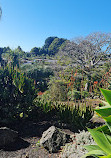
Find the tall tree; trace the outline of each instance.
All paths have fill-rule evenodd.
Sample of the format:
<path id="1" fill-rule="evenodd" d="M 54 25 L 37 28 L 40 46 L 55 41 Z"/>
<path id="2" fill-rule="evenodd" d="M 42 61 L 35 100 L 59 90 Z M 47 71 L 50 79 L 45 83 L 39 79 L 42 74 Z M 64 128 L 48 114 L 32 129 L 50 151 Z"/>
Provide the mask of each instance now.
<path id="1" fill-rule="evenodd" d="M 70 56 L 75 63 L 85 69 L 90 69 L 96 66 L 105 55 L 106 57 L 108 52 L 109 54 L 111 51 L 111 34 L 106 33 L 102 33 L 98 32 L 97 33 L 93 33 L 82 39 L 79 39 L 81 38 L 71 41 L 67 41 L 65 46 L 59 51 L 59 54 L 62 56 Z"/>
<path id="2" fill-rule="evenodd" d="M 35 56 L 39 55 L 40 53 L 39 52 L 39 48 L 35 47 L 31 49 L 30 53 Z"/>
<path id="3" fill-rule="evenodd" d="M 106 60 L 108 52 L 109 53 L 111 53 L 111 35 L 110 33 L 106 33 L 96 32 L 97 33 L 93 33 L 84 38 L 79 38 L 72 41 L 67 41 L 65 46 L 59 51 L 59 56 L 60 54 L 61 58 L 65 56 L 66 56 L 70 57 L 76 67 L 82 70 L 87 77 L 87 78 L 89 82 L 96 66 L 98 66 L 98 65 L 101 60 L 104 64 L 103 60 Z"/>
<path id="4" fill-rule="evenodd" d="M 55 55 L 59 50 L 59 49 L 61 46 L 66 40 L 67 39 L 59 38 L 55 38 L 50 45 L 48 49 L 49 55 Z"/>

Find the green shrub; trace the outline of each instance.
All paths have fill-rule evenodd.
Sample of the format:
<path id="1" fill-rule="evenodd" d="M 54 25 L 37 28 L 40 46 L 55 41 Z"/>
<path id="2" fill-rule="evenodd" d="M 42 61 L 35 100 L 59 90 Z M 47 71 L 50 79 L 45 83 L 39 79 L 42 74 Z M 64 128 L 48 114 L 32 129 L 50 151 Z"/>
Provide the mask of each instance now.
<path id="1" fill-rule="evenodd" d="M 76 90 L 71 90 L 73 91 L 69 91 L 68 94 L 68 98 L 70 101 L 74 101 L 75 99 L 78 100 L 83 99 L 87 97 L 89 97 L 89 93 L 86 91 L 82 91 L 82 94 L 81 92 Z"/>
<path id="2" fill-rule="evenodd" d="M 33 80 L 29 79 L 26 77 L 25 77 L 23 73 L 21 73 L 18 71 L 8 67 L 4 69 L 1 68 L 0 71 L 0 119 L 3 120 L 5 119 L 10 120 L 16 119 L 21 117 L 26 117 L 31 109 L 32 108 L 32 104 L 34 97 L 35 99 L 36 93 L 35 88 L 33 82 Z"/>
<path id="3" fill-rule="evenodd" d="M 86 91 L 82 91 L 82 98 L 84 98 L 89 97 L 89 93 Z"/>
<path id="4" fill-rule="evenodd" d="M 53 101 L 66 101 L 67 99 L 67 86 L 64 82 L 57 80 L 54 78 L 54 81 L 53 78 L 52 78 L 49 83 L 49 87 L 47 88 L 49 88 L 48 92 L 50 96 L 52 102 Z"/>
<path id="5" fill-rule="evenodd" d="M 47 114 L 49 113 L 52 118 L 56 117 L 56 121 L 59 121 L 60 124 L 64 123 L 65 124 L 71 127 L 76 129 L 76 130 L 81 129 L 79 130 L 85 129 L 85 126 L 87 126 L 89 122 L 93 115 L 93 108 L 92 110 L 91 106 L 86 106 L 88 107 L 81 108 L 81 106 L 69 106 L 68 104 L 56 102 L 47 101 L 36 98 L 34 101 L 35 105 L 38 107 L 39 107 Z"/>
<path id="6" fill-rule="evenodd" d="M 70 91 L 68 92 L 69 100 L 74 101 L 75 99 L 78 100 L 81 98 L 81 94 L 80 91 L 72 90 L 74 91 Z"/>

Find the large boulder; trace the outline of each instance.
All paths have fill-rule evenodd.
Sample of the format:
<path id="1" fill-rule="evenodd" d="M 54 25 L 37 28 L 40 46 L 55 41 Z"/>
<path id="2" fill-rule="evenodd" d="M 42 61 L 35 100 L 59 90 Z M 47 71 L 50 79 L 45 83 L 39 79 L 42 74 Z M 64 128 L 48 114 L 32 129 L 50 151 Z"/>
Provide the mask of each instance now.
<path id="1" fill-rule="evenodd" d="M 0 130 L 0 147 L 4 147 L 9 145 L 15 141 L 18 137 L 18 133 L 16 131 L 12 130 L 9 128 L 5 127 L 1 127 Z"/>
<path id="2" fill-rule="evenodd" d="M 51 126 L 49 129 L 44 132 L 43 131 L 42 138 L 40 140 L 40 145 L 47 149 L 50 153 L 54 153 L 59 151 L 57 150 L 59 150 L 61 146 L 65 145 L 65 143 L 67 143 L 70 138 L 70 135 L 67 135 L 67 134 L 63 132 L 59 129 L 54 126 Z"/>

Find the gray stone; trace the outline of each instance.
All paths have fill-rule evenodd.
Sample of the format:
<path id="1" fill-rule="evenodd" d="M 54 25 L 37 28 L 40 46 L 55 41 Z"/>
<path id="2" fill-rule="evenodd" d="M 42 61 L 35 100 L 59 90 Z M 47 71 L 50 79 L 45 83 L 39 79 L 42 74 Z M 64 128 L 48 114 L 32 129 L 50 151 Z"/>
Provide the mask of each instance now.
<path id="1" fill-rule="evenodd" d="M 51 153 L 59 152 L 57 151 L 59 150 L 61 146 L 65 145 L 65 143 L 67 143 L 70 138 L 70 135 L 67 135 L 67 134 L 63 132 L 59 129 L 54 126 L 51 126 L 49 129 L 44 132 L 43 133 L 42 138 L 40 140 L 40 145 L 42 146 L 46 149 Z"/>
<path id="2" fill-rule="evenodd" d="M 93 99 L 99 99 L 99 96 L 94 96 Z"/>
<path id="3" fill-rule="evenodd" d="M 88 83 L 86 83 L 85 86 L 85 91 L 89 90 L 88 89 Z"/>
<path id="4" fill-rule="evenodd" d="M 9 145 L 15 141 L 18 137 L 18 133 L 16 131 L 12 130 L 9 128 L 5 127 L 1 127 L 0 130 L 0 147 L 4 147 Z"/>

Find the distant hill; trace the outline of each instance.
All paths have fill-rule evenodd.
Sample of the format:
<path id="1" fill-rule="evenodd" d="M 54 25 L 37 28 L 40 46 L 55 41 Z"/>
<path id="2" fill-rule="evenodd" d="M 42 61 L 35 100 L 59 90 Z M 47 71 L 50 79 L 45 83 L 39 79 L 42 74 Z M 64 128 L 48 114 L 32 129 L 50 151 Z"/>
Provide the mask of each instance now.
<path id="1" fill-rule="evenodd" d="M 43 47 L 41 48 L 39 48 L 35 47 L 31 49 L 30 53 L 32 53 L 34 55 L 42 55 L 42 54 L 46 55 L 46 54 L 50 56 L 52 56 L 56 54 L 56 52 L 57 54 L 60 48 L 65 42 L 66 40 L 67 42 L 67 40 L 63 38 L 53 37 L 48 37 L 45 41 L 45 43 Z"/>

